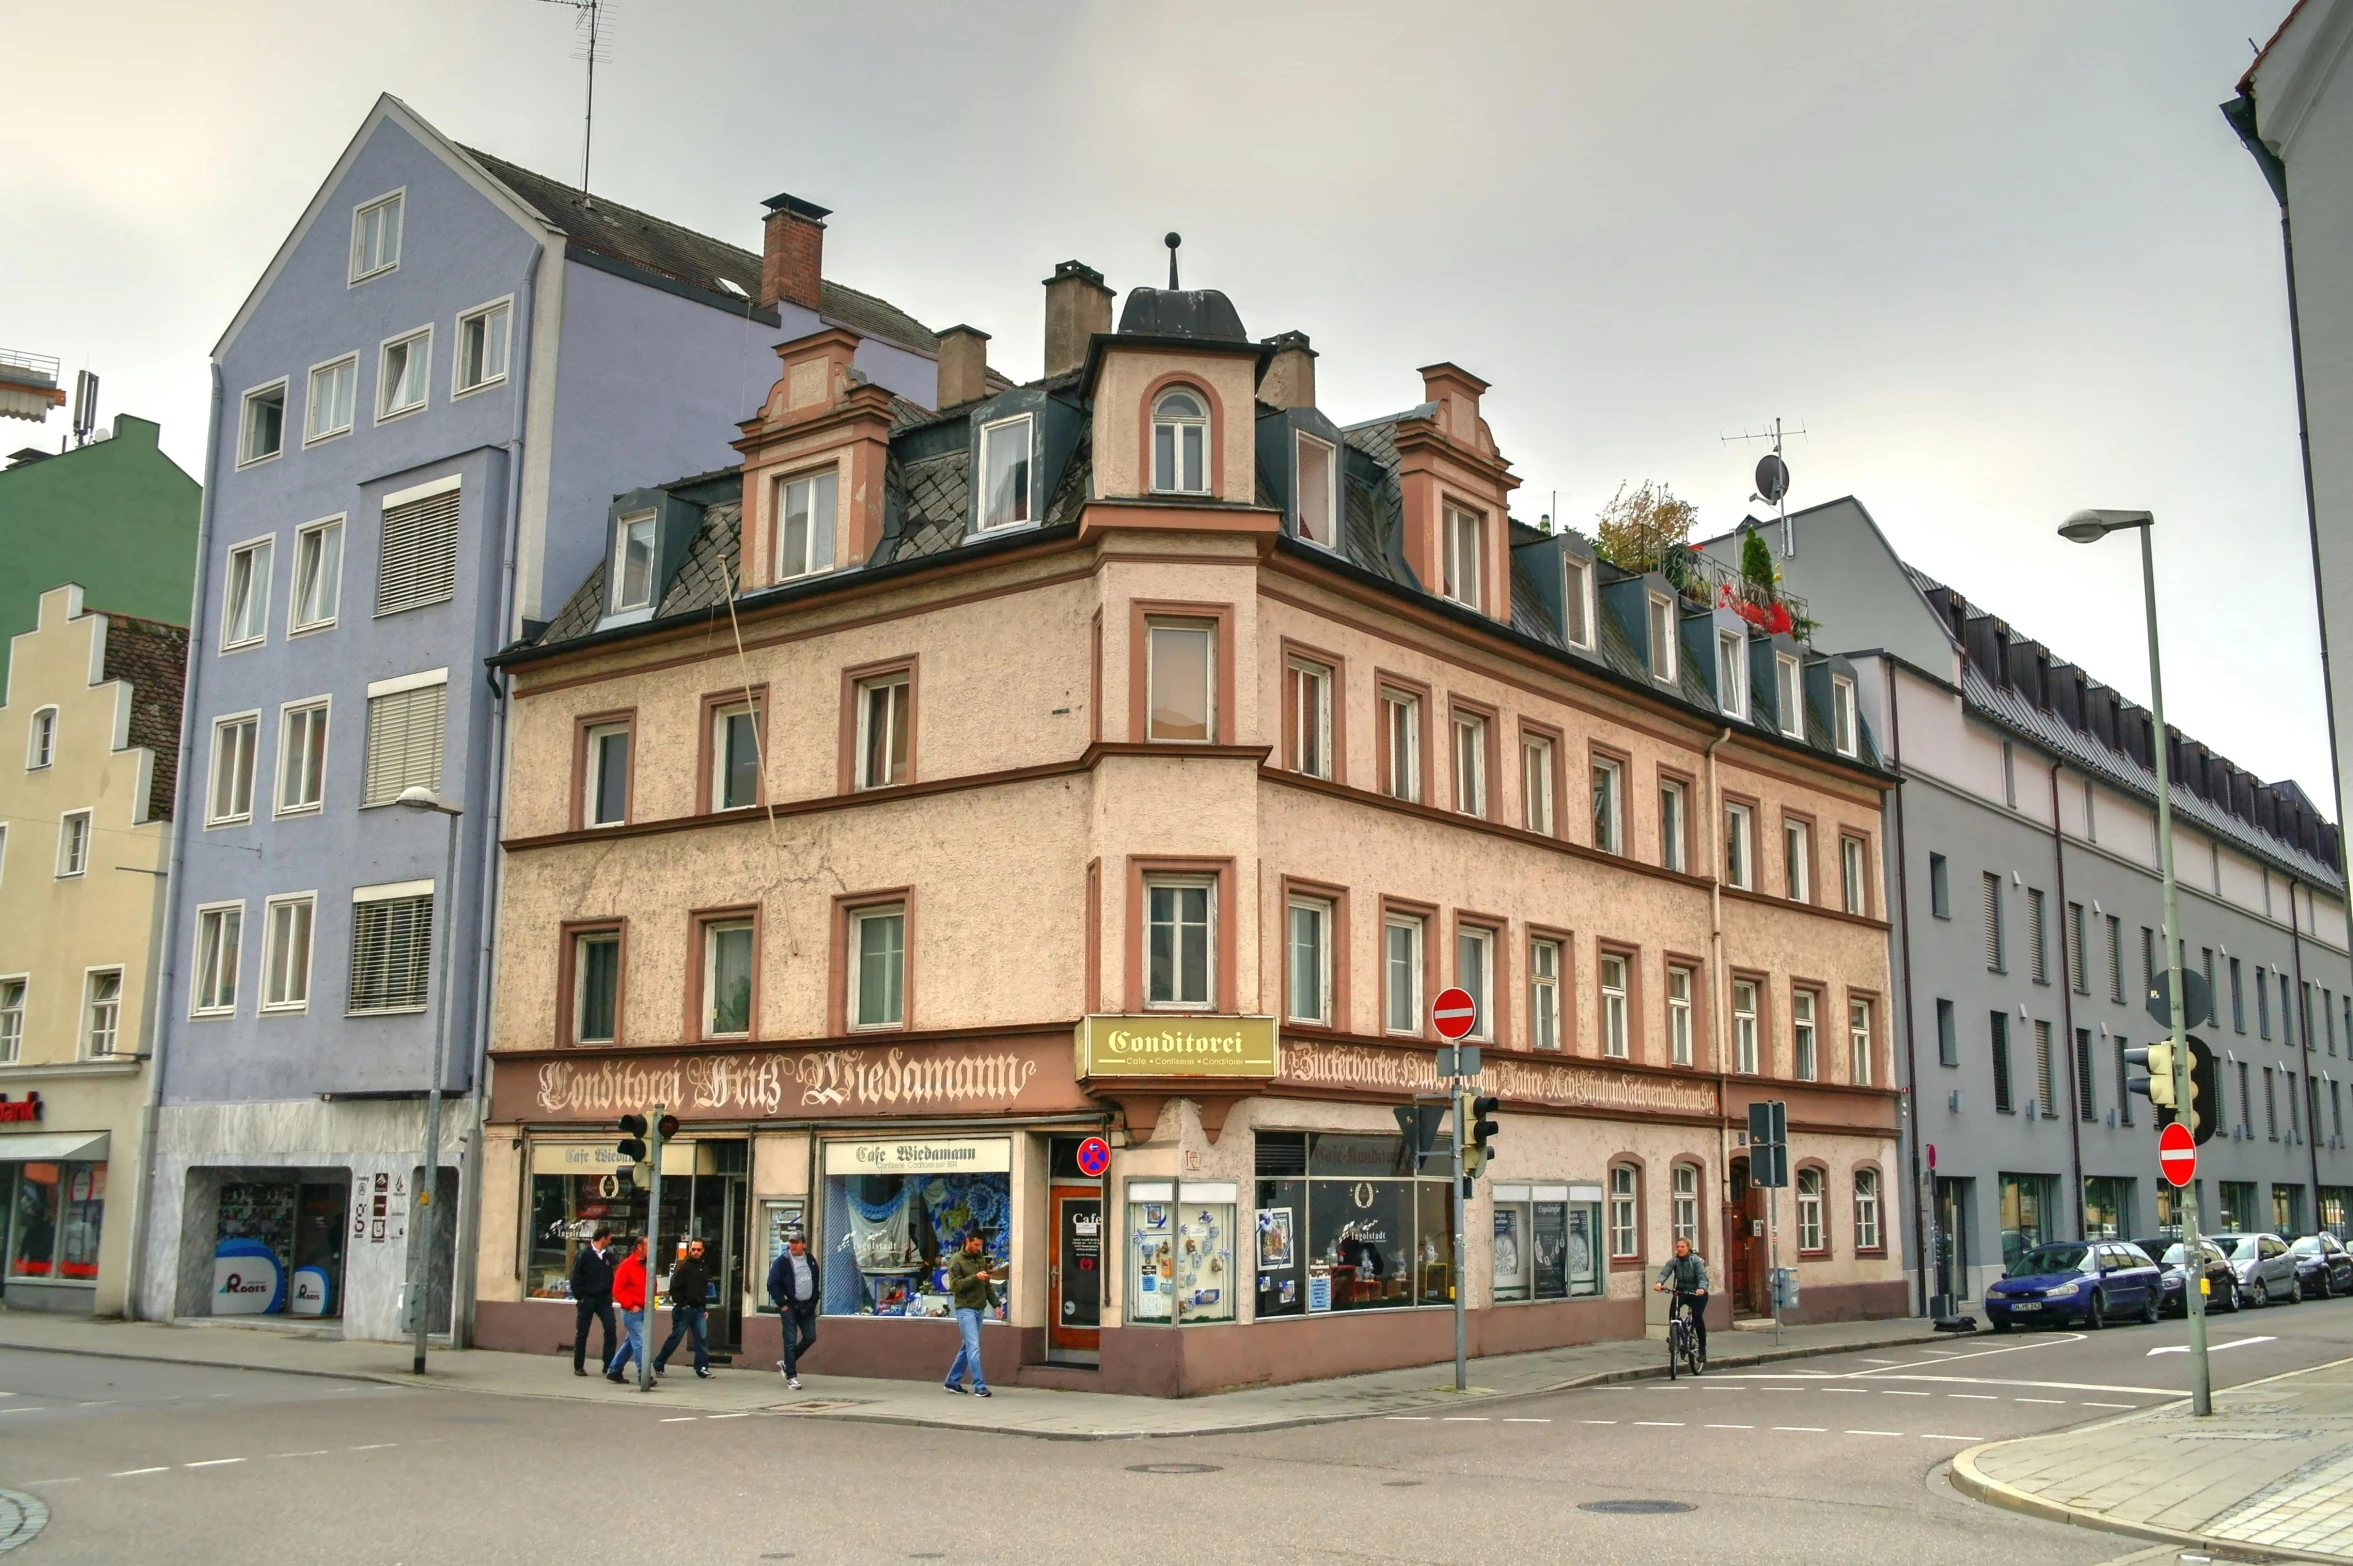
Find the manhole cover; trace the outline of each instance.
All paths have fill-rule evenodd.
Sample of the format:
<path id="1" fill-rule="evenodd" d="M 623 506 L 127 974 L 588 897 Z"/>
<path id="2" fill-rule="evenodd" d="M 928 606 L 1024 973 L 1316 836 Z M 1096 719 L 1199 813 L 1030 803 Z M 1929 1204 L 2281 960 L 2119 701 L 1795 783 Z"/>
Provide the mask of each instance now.
<path id="1" fill-rule="evenodd" d="M 50 1518 L 45 1504 L 38 1498 L 18 1492 L 0 1490 L 0 1552 L 6 1552 L 28 1543 L 41 1532 Z"/>
<path id="2" fill-rule="evenodd" d="M 1580 1503 L 1578 1509 L 1585 1512 L 1612 1515 L 1656 1515 L 1688 1512 L 1695 1509 L 1693 1504 L 1661 1499 L 1622 1499 Z"/>
<path id="3" fill-rule="evenodd" d="M 1157 1474 L 1197 1474 L 1221 1471 L 1221 1465 L 1196 1463 L 1165 1462 L 1130 1465 L 1126 1470 L 1131 1472 Z"/>

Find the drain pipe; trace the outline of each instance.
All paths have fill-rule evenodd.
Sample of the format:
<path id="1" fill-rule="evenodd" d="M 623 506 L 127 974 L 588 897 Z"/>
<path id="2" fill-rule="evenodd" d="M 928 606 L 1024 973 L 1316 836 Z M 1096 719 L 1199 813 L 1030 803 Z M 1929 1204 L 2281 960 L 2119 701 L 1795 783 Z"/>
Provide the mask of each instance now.
<path id="1" fill-rule="evenodd" d="M 2053 814 L 2051 828 L 2057 898 L 2062 922 L 2061 939 L 2062 972 L 2060 989 L 2067 1061 L 2071 1064 L 2068 1085 L 2070 1137 L 2077 1235 L 2087 1237 L 2080 1134 L 2082 1116 L 2079 1095 L 2085 1062 L 2078 1053 L 2083 1046 L 2072 1023 L 2072 995 L 2078 971 L 2088 957 L 2078 940 L 2072 963 L 2069 959 L 2069 937 L 2075 927 L 2070 920 L 2064 868 L 2064 839 L 2060 816 L 2059 778 L 2060 764 L 2054 760 L 2050 768 L 2050 793 Z"/>
<path id="2" fill-rule="evenodd" d="M 2314 1058 L 2309 1001 L 2304 979 L 2301 948 L 2303 943 L 2296 883 L 2292 878 L 2289 885 L 2292 960 L 2294 964 L 2297 1002 L 2294 1014 L 2300 1023 L 2298 1060 L 2306 1069 L 2301 1075 L 2309 1084 L 2311 1064 Z M 2316 1230 L 2319 1223 L 2319 1186 L 2316 1148 L 2309 1133 L 2314 1129 L 2308 1118 L 2306 1142 L 2313 1175 L 2313 1220 Z M 2296 1111 L 2294 1100 L 2297 1089 L 2290 1085 L 2291 1117 Z M 2317 1110 L 2317 1102 L 2307 1091 L 2306 1105 Z M 2324 1029 L 2329 1022 L 2323 1013 Z"/>
<path id="3" fill-rule="evenodd" d="M 1730 1124 L 1726 1110 L 1729 1088 L 1726 1045 L 1731 985 L 1724 961 L 1722 907 L 1723 850 L 1723 811 L 1719 794 L 1717 754 L 1733 733 L 1727 724 L 1705 748 L 1708 808 L 1711 818 L 1706 840 L 1710 846 L 1709 900 L 1711 988 L 1716 998 L 1710 1008 L 1711 1028 L 1718 1097 L 1720 1183 L 1725 1196 L 1719 1202 L 1720 1211 L 1729 1207 Z M 1723 1262 L 1730 1277 L 1732 1236 L 1727 1234 Z"/>
<path id="4" fill-rule="evenodd" d="M 1896 910 L 1900 920 L 1898 943 L 1904 1004 L 1905 1093 L 1910 1104 L 1905 1137 L 1908 1147 L 1908 1187 L 1912 1195 L 1912 1253 L 1919 1260 L 1919 1313 L 1929 1315 L 1933 1268 L 1938 1260 L 1928 1253 L 1927 1207 L 1934 1203 L 1933 1182 L 1922 1202 L 1922 1115 L 1916 1051 L 1916 1000 L 1913 984 L 1908 885 L 1908 848 L 1900 723 L 1900 699 L 1893 656 L 1882 654 L 1881 662 L 1887 697 L 1892 769 L 1899 780 L 1892 794 L 1895 814 Z"/>

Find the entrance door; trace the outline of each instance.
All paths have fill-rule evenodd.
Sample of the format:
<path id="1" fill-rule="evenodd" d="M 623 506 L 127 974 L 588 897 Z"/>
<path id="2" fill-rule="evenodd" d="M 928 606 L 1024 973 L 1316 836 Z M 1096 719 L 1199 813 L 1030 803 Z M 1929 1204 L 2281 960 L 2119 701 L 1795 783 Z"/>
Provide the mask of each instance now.
<path id="1" fill-rule="evenodd" d="M 1051 1275 L 1049 1357 L 1093 1363 L 1099 1351 L 1104 1229 L 1102 1192 L 1098 1186 L 1056 1186 L 1051 1191 L 1057 1241 Z"/>
<path id="2" fill-rule="evenodd" d="M 1765 1191 L 1749 1182 L 1749 1160 L 1738 1156 L 1730 1161 L 1730 1194 L 1725 1210 L 1726 1253 L 1735 1310 L 1742 1313 L 1770 1313 L 1770 1304 L 1766 1296 L 1768 1265 L 1763 1231 Z"/>
<path id="3" fill-rule="evenodd" d="M 288 1289 L 288 1311 L 295 1316 L 336 1317 L 343 1313 L 344 1259 L 350 1187 L 348 1178 L 334 1182 L 305 1181 L 300 1185 L 292 1251 L 293 1274 Z"/>
<path id="4" fill-rule="evenodd" d="M 1968 1249 L 1969 1189 L 1970 1180 L 1938 1177 L 1934 1183 L 1937 1233 L 1937 1291 L 1962 1300 L 1971 1296 L 1971 1280 Z"/>

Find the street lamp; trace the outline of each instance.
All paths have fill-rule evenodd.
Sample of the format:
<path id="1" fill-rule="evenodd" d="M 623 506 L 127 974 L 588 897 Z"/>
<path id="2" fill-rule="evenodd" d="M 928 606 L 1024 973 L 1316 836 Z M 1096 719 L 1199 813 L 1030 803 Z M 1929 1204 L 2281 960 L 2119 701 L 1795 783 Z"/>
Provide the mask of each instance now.
<path id="1" fill-rule="evenodd" d="M 2154 736 L 2152 747 L 2156 785 L 2156 829 L 2159 843 L 2175 1105 L 2191 1106 L 2183 987 L 2182 950 L 2171 818 L 2169 749 L 2163 702 L 2157 607 L 2153 583 L 2152 514 L 2146 511 L 2093 509 L 2074 512 L 2058 529 L 2060 536 L 2074 543 L 2093 543 L 2116 531 L 2139 531 Z M 2211 1414 L 2211 1395 L 2204 1302 L 2204 1263 L 2200 1246 L 2197 1186 L 2194 1180 L 2183 1189 L 2184 1309 L 2189 1328 L 2195 1416 Z"/>
<path id="2" fill-rule="evenodd" d="M 454 953 L 455 887 L 461 807 L 422 785 L 407 788 L 397 797 L 396 804 L 416 811 L 438 813 L 447 818 L 446 868 L 436 901 L 441 905 L 439 956 L 440 983 L 434 989 L 435 1018 L 422 1173 L 412 1194 L 409 1244 L 407 1293 L 413 1337 L 413 1374 L 426 1373 L 433 1231 L 438 1221 L 432 1198 L 438 1188 L 438 1161 L 450 978 Z"/>

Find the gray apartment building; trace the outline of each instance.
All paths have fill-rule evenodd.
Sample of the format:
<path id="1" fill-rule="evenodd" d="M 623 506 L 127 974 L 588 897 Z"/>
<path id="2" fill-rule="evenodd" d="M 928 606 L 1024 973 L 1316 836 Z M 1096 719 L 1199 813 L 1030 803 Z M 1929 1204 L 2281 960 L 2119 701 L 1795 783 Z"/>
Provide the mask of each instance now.
<path id="1" fill-rule="evenodd" d="M 762 252 L 722 243 L 455 144 L 389 95 L 372 109 L 218 343 L 166 944 L 153 1132 L 141 1206 L 135 1308 L 149 1318 L 230 1313 L 336 1318 L 347 1337 L 398 1335 L 410 1194 L 419 1180 L 435 1013 L 447 1012 L 446 1092 L 467 1096 L 481 1083 L 504 743 L 501 691 L 482 660 L 543 622 L 604 551 L 611 497 L 646 475 L 725 467 L 746 392 L 774 380 L 773 345 L 837 323 L 859 331 L 858 372 L 927 406 L 937 396 L 936 338 L 895 308 L 821 277 L 825 209 L 785 196 L 768 202 Z M 447 1118 L 437 1190 L 461 1219 L 475 1209 L 476 1105 L 462 1097 Z M 446 818 L 393 803 L 419 784 L 462 807 L 455 885 L 445 884 Z M 448 1299 L 434 1300 L 434 1326 L 453 1325 Z M 472 1255 L 444 1224 L 444 1254 Z"/>
<path id="2" fill-rule="evenodd" d="M 1905 1221 L 1918 1307 L 1938 1293 L 1973 1300 L 2021 1248 L 2051 1237 L 2143 1237 L 2177 1222 L 2173 1192 L 2158 1175 L 2152 1105 L 2126 1090 L 2125 1049 L 2163 1037 L 2143 1001 L 2162 954 L 2152 715 L 1997 617 L 1903 563 L 1863 506 L 1850 496 L 1762 527 L 1785 586 L 1809 604 L 1818 644 L 1849 649 L 1861 703 L 1901 784 L 1883 820 L 1899 1072 L 1907 1092 Z M 2205 1227 L 2345 1231 L 2353 1184 L 2342 1119 L 2353 1062 L 2353 981 L 2337 830 L 2294 782 L 2263 783 L 2174 728 L 2167 735 L 2186 964 L 2211 979 L 2215 1014 L 2190 1030 L 2212 1047 L 2220 1066 L 2223 1129 L 2201 1150 L 2198 1190 Z M 1737 532 L 1704 547 L 1737 561 Z"/>

